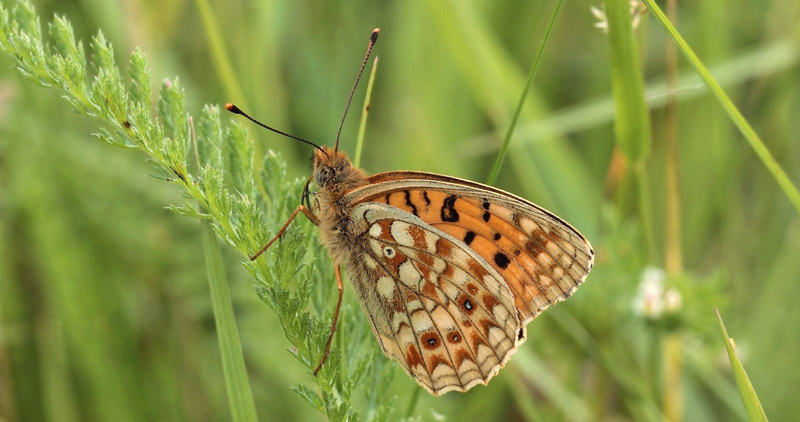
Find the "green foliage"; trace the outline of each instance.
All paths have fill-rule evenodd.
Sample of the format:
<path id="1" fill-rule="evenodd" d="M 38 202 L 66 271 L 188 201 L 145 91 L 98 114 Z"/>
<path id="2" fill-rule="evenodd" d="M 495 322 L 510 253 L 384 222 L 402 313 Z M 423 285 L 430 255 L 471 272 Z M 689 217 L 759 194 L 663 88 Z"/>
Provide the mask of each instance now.
<path id="1" fill-rule="evenodd" d="M 696 70 L 715 97 L 745 138 L 753 150 L 759 157 L 783 190 L 786 196 L 792 203 L 799 214 L 800 212 L 800 192 L 785 172 L 781 166 L 755 131 L 703 64 L 658 7 L 653 0 L 643 0 L 647 5 L 684 55 Z"/>
<path id="2" fill-rule="evenodd" d="M 746 420 L 748 416 L 717 332 L 712 306 L 728 309 L 741 359 L 767 413 L 775 420 L 798 420 L 797 404 L 784 393 L 800 385 L 800 372 L 794 369 L 800 341 L 789 329 L 800 322 L 799 223 L 790 189 L 798 177 L 800 150 L 791 123 L 800 112 L 796 7 L 790 0 L 756 1 L 739 14 L 721 0 L 680 5 L 674 27 L 654 7 L 631 32 L 624 2 L 614 2 L 608 35 L 595 28 L 587 4 L 564 2 L 555 22 L 548 11 L 561 3 L 418 1 L 407 4 L 364 2 L 315 5 L 293 2 L 129 2 L 36 0 L 41 16 L 57 15 L 44 27 L 28 2 L 2 9 L 0 21 L 0 125 L 0 417 L 4 420 L 227 420 L 253 406 L 263 420 L 293 420 Z M 381 354 L 348 283 L 333 352 L 318 378 L 311 375 L 326 341 L 336 296 L 332 264 L 316 241 L 316 229 L 300 215 L 280 241 L 254 263 L 245 258 L 271 238 L 297 204 L 307 172 L 308 147 L 252 129 L 209 103 L 237 102 L 269 124 L 321 144 L 330 144 L 369 30 L 381 26 L 379 74 L 374 85 L 362 161 L 369 172 L 411 168 L 483 181 L 513 117 L 538 45 L 551 21 L 552 32 L 509 145 L 497 185 L 553 210 L 587 235 L 597 251 L 597 264 L 585 285 L 567 302 L 549 310 L 528 326 L 529 340 L 491 383 L 465 394 L 428 395 Z M 679 64 L 676 91 L 665 91 L 663 51 L 668 35 L 696 52 Z M 678 195 L 664 194 L 665 132 L 678 130 Z M 683 271 L 663 273 L 666 234 L 677 234 Z M 357 118 L 345 122 L 341 150 L 354 151 Z M 662 109 L 672 93 L 678 103 L 677 125 L 665 118 Z M 737 127 L 753 127 L 763 138 L 763 146 L 742 129 L 753 148 L 743 147 Z M 683 218 L 675 227 L 664 223 L 666 207 L 675 205 Z M 611 124 L 635 128 L 642 135 L 622 139 Z M 237 350 L 239 345 L 248 371 L 231 369 Z M 620 166 L 620 153 L 640 162 L 634 169 Z M 223 286 L 229 289 L 230 305 L 220 304 Z"/>
<path id="3" fill-rule="evenodd" d="M 191 204 L 170 207 L 177 213 L 210 221 L 217 235 L 246 257 L 270 236 L 262 227 L 280 227 L 279 221 L 299 198 L 288 193 L 302 191 L 302 181 L 288 182 L 285 172 L 285 165 L 277 155 L 271 153 L 265 158 L 263 178 L 269 200 L 257 193 L 253 181 L 253 148 L 241 126 L 223 127 L 217 106 L 205 107 L 196 125 L 198 129 L 195 136 L 193 119 L 186 110 L 184 91 L 177 80 L 165 80 L 160 89 L 155 117 L 150 112 L 149 74 L 143 54 L 137 50 L 131 55 L 129 74 L 132 80 L 126 85 L 115 62 L 113 48 L 100 31 L 92 40 L 94 75 L 87 83 L 88 70 L 82 46 L 76 43 L 71 26 L 66 19 L 57 17 L 49 27 L 55 49 L 42 40 L 38 20 L 31 4 L 23 2 L 12 10 L 0 8 L 0 21 L 4 22 L 0 50 L 17 58 L 17 67 L 25 77 L 44 86 L 60 88 L 75 111 L 101 120 L 111 128 L 102 128 L 97 137 L 112 145 L 137 148 L 153 160 L 164 179 L 179 185 L 187 196 L 199 202 L 198 212 Z M 247 268 L 257 281 L 256 292 L 276 312 L 296 358 L 309 369 L 315 368 L 322 355 L 330 327 L 330 319 L 317 316 L 327 309 L 328 297 L 316 303 L 316 315 L 306 311 L 315 290 L 320 290 L 325 280 L 332 280 L 332 273 L 302 262 L 318 262 L 324 258 L 313 236 L 306 229 L 304 235 L 292 231 L 281 244 L 271 250 L 270 258 L 246 263 Z M 372 349 L 362 347 L 366 325 L 362 323 L 358 342 L 350 343 L 358 348 L 348 353 L 350 371 L 342 375 L 341 352 L 335 349 L 315 381 L 320 394 L 303 385 L 296 388 L 297 393 L 330 419 L 336 421 L 359 421 L 359 414 L 350 402 L 354 396 L 365 391 L 361 382 L 372 360 Z M 245 378 L 228 386 L 234 420 L 255 420 L 253 405 L 237 403 L 237 390 L 244 388 L 252 401 Z M 221 297 L 223 308 L 230 308 L 221 264 L 213 254 L 208 256 L 213 298 Z M 373 401 L 369 413 L 386 421 L 390 408 Z M 222 337 L 235 332 L 232 320 L 223 318 L 217 326 Z M 199 167 L 190 173 L 189 161 L 192 148 Z M 220 338 L 225 365 L 237 366 L 225 359 L 227 342 Z M 241 355 L 237 339 L 234 343 L 234 355 Z M 221 295 L 214 292 L 215 286 L 225 289 Z M 291 199 L 275 203 L 278 198 Z M 357 331 L 354 326 L 346 335 Z"/>

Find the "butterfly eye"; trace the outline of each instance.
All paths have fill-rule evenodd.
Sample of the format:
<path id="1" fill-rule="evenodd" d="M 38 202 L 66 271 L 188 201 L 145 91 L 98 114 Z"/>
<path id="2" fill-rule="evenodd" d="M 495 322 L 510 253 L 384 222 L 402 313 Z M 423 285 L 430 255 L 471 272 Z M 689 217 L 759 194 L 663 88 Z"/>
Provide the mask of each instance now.
<path id="1" fill-rule="evenodd" d="M 331 182 L 335 182 L 335 172 L 333 168 L 323 165 L 318 169 L 316 170 L 314 176 L 316 184 L 321 187 L 325 187 L 331 183 Z"/>

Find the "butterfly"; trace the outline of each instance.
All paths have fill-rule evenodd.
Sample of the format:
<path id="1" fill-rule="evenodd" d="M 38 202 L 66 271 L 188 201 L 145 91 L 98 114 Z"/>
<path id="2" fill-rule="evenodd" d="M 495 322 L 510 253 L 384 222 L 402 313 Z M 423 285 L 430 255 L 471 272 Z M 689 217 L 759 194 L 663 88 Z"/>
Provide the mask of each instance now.
<path id="1" fill-rule="evenodd" d="M 526 325 L 543 311 L 573 294 L 592 268 L 594 253 L 589 241 L 568 223 L 547 210 L 513 194 L 483 184 L 438 174 L 410 171 L 392 171 L 369 176 L 355 166 L 338 147 L 340 124 L 335 147 L 320 146 L 264 125 L 230 103 L 225 108 L 268 129 L 314 146 L 312 175 L 306 183 L 301 203 L 271 241 L 250 258 L 255 259 L 280 237 L 298 214 L 302 213 L 319 227 L 320 240 L 334 261 L 339 296 L 326 349 L 314 375 L 319 371 L 327 356 L 336 329 L 343 290 L 341 266 L 345 266 L 371 328 L 385 355 L 398 361 L 408 375 L 434 396 L 451 391 L 465 392 L 479 384 L 487 384 L 526 339 Z M 379 32 L 375 29 L 346 107 L 345 114 Z M 312 180 L 319 189 L 312 195 L 309 189 Z"/>

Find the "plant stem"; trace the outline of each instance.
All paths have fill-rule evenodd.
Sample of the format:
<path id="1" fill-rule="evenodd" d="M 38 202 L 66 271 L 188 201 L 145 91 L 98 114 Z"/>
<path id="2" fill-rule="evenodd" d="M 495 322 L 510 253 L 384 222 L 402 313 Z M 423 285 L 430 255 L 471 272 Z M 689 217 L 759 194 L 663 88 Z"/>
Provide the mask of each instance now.
<path id="1" fill-rule="evenodd" d="M 616 144 L 634 167 L 644 163 L 648 157 L 651 147 L 651 129 L 648 106 L 644 94 L 644 82 L 631 21 L 629 2 L 625 0 L 605 0 L 604 4 L 608 23 L 608 48 L 613 98 L 615 107 L 614 126 Z"/>
<path id="2" fill-rule="evenodd" d="M 677 105 L 677 95 L 675 91 L 677 86 L 677 54 L 674 44 L 666 44 L 666 83 L 668 96 L 665 112 L 665 167 L 666 200 L 665 213 L 665 268 L 668 274 L 677 275 L 682 272 L 681 236 L 680 197 L 679 178 L 679 167 Z M 675 0 L 667 0 L 667 9 L 672 19 L 675 20 Z"/>
<path id="3" fill-rule="evenodd" d="M 257 421 L 257 416 L 234 316 L 233 308 L 218 243 L 210 222 L 201 221 L 204 251 L 213 310 L 217 332 L 226 387 L 232 420 L 236 422 Z"/>
<path id="4" fill-rule="evenodd" d="M 679 170 L 678 120 L 676 86 L 677 88 L 677 53 L 674 44 L 667 43 L 665 50 L 666 83 L 668 95 L 665 111 L 665 125 L 664 129 L 665 145 L 665 237 L 665 253 L 664 260 L 666 273 L 673 277 L 680 276 L 682 270 L 681 229 Z M 665 421 L 678 422 L 683 419 L 682 374 L 683 370 L 682 352 L 683 348 L 681 332 L 667 332 L 662 343 L 663 374 L 662 378 L 663 386 L 662 407 Z M 667 13 L 672 21 L 676 21 L 676 0 L 667 0 Z"/>
<path id="5" fill-rule="evenodd" d="M 353 158 L 354 165 L 356 168 L 360 168 L 360 162 L 365 134 L 367 119 L 369 112 L 370 100 L 378 63 L 378 56 L 376 56 L 373 61 L 373 65 L 370 74 L 367 86 L 361 118 L 360 120 L 355 152 Z"/>
<path id="6" fill-rule="evenodd" d="M 551 34 L 563 0 L 559 0 L 554 9 L 533 63 L 532 63 L 527 82 L 523 90 L 505 135 L 503 143 L 494 163 L 493 167 L 487 180 L 487 184 L 491 185 L 495 184 L 501 167 L 507 152 L 508 147 L 510 143 L 510 139 L 517 122 L 529 90 L 541 60 L 548 41 Z"/>

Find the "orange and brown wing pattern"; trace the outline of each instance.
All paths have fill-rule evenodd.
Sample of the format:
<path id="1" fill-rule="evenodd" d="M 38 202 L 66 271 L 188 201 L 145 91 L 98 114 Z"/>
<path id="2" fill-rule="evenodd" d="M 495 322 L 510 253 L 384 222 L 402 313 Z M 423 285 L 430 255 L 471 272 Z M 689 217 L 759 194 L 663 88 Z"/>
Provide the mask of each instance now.
<path id="1" fill-rule="evenodd" d="M 407 372 L 421 385 L 435 395 L 454 390 L 465 391 L 478 384 L 486 384 L 508 360 L 524 336 L 512 295 L 500 275 L 477 254 L 457 239 L 427 224 L 417 217 L 385 204 L 365 203 L 354 208 L 352 214 L 363 231 L 359 242 L 365 249 L 353 255 L 350 264 L 352 278 L 361 296 L 361 302 L 385 353 L 398 360 Z"/>
<path id="2" fill-rule="evenodd" d="M 356 203 L 381 202 L 415 215 L 427 223 L 459 240 L 473 250 L 498 272 L 513 294 L 523 324 L 531 320 L 549 306 L 569 297 L 583 281 L 593 265 L 593 251 L 587 239 L 570 225 L 545 209 L 504 191 L 477 183 L 428 173 L 410 172 L 389 172 L 370 177 L 371 184 L 348 193 L 348 199 Z"/>

